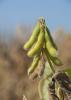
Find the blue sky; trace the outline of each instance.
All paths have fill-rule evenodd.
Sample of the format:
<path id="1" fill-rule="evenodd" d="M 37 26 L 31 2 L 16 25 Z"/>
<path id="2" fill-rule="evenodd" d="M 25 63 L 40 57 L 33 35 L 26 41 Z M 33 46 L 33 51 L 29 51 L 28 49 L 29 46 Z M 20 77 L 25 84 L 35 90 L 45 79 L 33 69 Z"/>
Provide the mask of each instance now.
<path id="1" fill-rule="evenodd" d="M 4 30 L 15 29 L 18 24 L 24 24 L 35 25 L 36 22 L 39 17 L 42 16 L 46 19 L 46 22 L 51 31 L 58 29 L 56 28 L 61 28 L 61 27 L 68 31 L 71 31 L 71 0 L 0 0 L 0 30 Z"/>

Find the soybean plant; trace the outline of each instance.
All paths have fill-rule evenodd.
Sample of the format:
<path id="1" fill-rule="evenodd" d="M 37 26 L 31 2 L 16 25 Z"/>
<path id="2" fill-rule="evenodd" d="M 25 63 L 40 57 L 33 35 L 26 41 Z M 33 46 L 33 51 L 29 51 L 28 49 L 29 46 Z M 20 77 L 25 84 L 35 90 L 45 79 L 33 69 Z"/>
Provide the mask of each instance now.
<path id="1" fill-rule="evenodd" d="M 63 77 L 64 74 L 66 79 L 66 76 L 68 80 L 69 80 L 68 76 L 69 70 L 68 70 L 61 72 L 56 72 L 55 67 L 54 69 L 55 64 L 57 66 L 62 66 L 63 64 L 61 60 L 59 58 L 57 54 L 58 49 L 53 39 L 47 26 L 44 18 L 42 17 L 40 17 L 39 20 L 38 20 L 36 25 L 29 40 L 28 40 L 26 44 L 22 47 L 29 52 L 26 54 L 30 57 L 33 57 L 33 60 L 28 70 L 28 74 L 30 78 L 35 79 L 37 77 L 41 77 L 41 79 L 38 86 L 39 95 L 42 100 L 64 100 L 64 94 L 63 94 L 64 92 L 63 87 L 64 89 L 64 84 L 62 88 L 62 85 L 64 83 L 59 83 L 64 81 L 62 79 L 61 77 Z M 69 82 L 67 83 L 71 84 Z M 62 76 L 58 76 L 61 75 L 62 75 Z M 47 63 L 48 61 L 48 65 Z"/>

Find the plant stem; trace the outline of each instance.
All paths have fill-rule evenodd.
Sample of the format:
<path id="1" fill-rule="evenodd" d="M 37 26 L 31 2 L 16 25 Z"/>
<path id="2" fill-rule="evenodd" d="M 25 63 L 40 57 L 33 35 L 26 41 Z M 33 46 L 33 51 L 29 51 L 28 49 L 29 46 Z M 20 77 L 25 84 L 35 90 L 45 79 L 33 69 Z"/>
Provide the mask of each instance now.
<path id="1" fill-rule="evenodd" d="M 55 71 L 51 61 L 49 57 L 49 55 L 47 59 L 48 59 L 48 62 L 53 72 L 54 74 L 55 72 Z"/>
<path id="2" fill-rule="evenodd" d="M 49 64 L 53 72 L 54 74 L 55 72 L 55 70 L 50 59 L 50 57 L 48 51 L 47 52 L 44 48 L 45 54 L 46 56 Z"/>

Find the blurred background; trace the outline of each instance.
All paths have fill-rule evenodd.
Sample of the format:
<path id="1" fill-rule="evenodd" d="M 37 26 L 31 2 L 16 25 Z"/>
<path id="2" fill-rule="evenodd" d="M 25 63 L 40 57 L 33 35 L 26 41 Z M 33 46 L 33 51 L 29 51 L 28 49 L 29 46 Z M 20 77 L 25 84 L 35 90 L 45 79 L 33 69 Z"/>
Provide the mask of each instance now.
<path id="1" fill-rule="evenodd" d="M 28 57 L 27 56 L 26 52 L 23 48 L 24 43 L 28 40 L 39 17 L 42 16 L 45 18 L 46 22 L 47 25 L 50 30 L 51 34 L 55 41 L 58 47 L 59 51 L 59 56 L 61 59 L 64 65 L 58 68 L 58 67 L 55 68 L 62 70 L 62 69 L 71 68 L 71 0 L 41 0 L 18 0 L 0 0 L 0 100 L 22 100 L 23 96 L 24 95 L 27 99 L 28 100 L 40 100 L 38 93 L 38 89 L 37 84 L 38 86 L 39 79 L 34 80 L 30 80 L 28 75 L 27 74 L 27 70 L 29 66 L 32 61 L 33 60 Z"/>

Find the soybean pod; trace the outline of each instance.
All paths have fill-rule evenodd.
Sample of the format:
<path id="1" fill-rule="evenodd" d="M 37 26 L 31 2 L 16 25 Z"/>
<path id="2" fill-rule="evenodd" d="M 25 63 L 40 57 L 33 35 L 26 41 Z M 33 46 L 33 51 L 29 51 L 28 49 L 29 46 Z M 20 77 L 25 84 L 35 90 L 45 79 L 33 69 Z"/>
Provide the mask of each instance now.
<path id="1" fill-rule="evenodd" d="M 39 55 L 36 55 L 34 58 L 32 63 L 28 70 L 28 74 L 30 74 L 34 71 L 38 64 L 40 57 Z"/>
<path id="2" fill-rule="evenodd" d="M 56 49 L 53 47 L 52 46 L 49 40 L 46 44 L 46 48 L 51 56 L 56 57 L 57 53 Z"/>
<path id="3" fill-rule="evenodd" d="M 46 25 L 46 30 L 51 42 L 53 46 L 56 50 L 58 49 L 55 43 L 54 42 L 49 30 L 47 26 Z"/>
<path id="4" fill-rule="evenodd" d="M 57 52 L 55 48 L 53 46 L 50 40 L 46 30 L 45 31 L 45 39 L 46 43 L 45 43 L 47 51 L 48 51 L 50 58 L 55 65 L 60 66 L 62 65 L 62 63 L 60 59 L 55 56 L 57 56 Z"/>
<path id="5" fill-rule="evenodd" d="M 27 55 L 30 57 L 32 57 L 41 51 L 41 50 L 43 46 L 44 40 L 44 36 L 45 34 L 43 29 L 41 27 L 40 31 L 37 42 L 35 44 L 33 48 L 31 48 Z"/>
<path id="6" fill-rule="evenodd" d="M 52 61 L 55 65 L 59 66 L 63 65 L 61 60 L 57 57 L 51 57 L 50 55 L 50 57 Z"/>
<path id="7" fill-rule="evenodd" d="M 46 50 L 48 49 L 45 49 L 47 53 L 46 54 L 47 58 L 49 55 L 49 57 L 52 62 L 53 63 L 57 66 L 59 66 L 63 65 L 62 61 L 55 55 L 55 56 L 50 54 L 50 51 Z"/>
<path id="8" fill-rule="evenodd" d="M 57 55 L 57 52 L 55 48 L 53 47 L 51 47 L 49 51 L 50 55 L 54 57 L 58 56 Z"/>
<path id="9" fill-rule="evenodd" d="M 40 31 L 40 24 L 39 21 L 34 29 L 32 34 L 30 38 L 26 44 L 24 45 L 24 49 L 28 49 L 32 47 L 32 46 L 35 42 L 37 39 L 38 35 Z"/>
<path id="10" fill-rule="evenodd" d="M 50 41 L 50 38 L 47 32 L 46 27 L 45 28 L 45 40 L 46 42 Z"/>
<path id="11" fill-rule="evenodd" d="M 57 53 L 56 48 L 52 45 L 52 41 L 50 39 L 46 30 L 45 28 L 45 44 L 46 48 L 51 56 L 55 57 Z"/>

